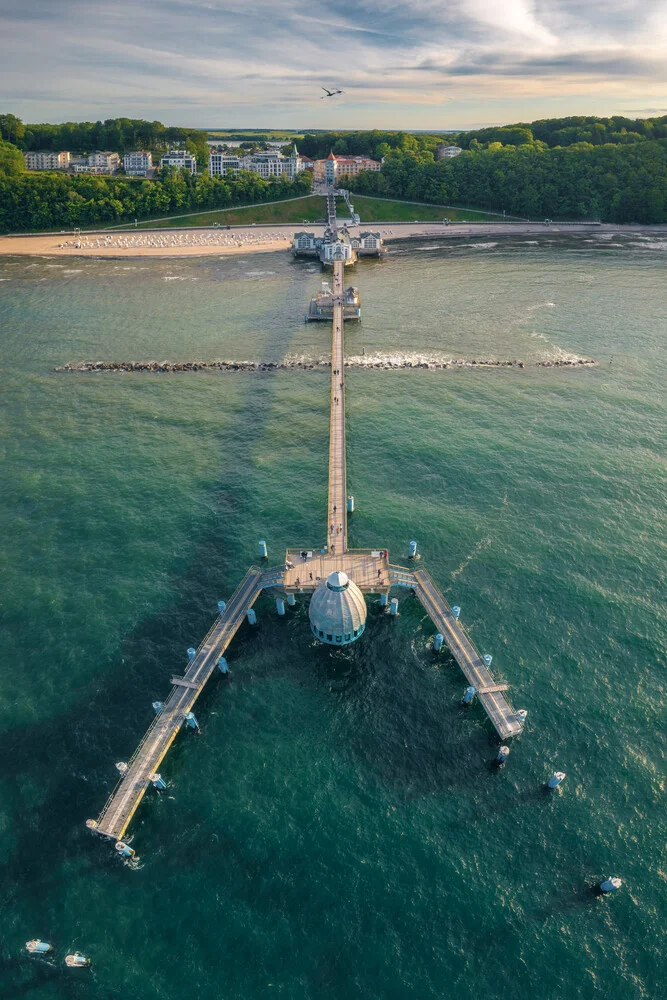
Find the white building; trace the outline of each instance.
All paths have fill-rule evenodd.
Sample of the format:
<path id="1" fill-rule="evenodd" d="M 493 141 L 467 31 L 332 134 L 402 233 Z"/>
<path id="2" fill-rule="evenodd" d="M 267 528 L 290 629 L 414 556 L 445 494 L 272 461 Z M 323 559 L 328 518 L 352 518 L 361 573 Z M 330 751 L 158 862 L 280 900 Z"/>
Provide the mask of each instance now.
<path id="1" fill-rule="evenodd" d="M 286 157 L 278 151 L 268 151 L 249 154 L 239 157 L 235 157 L 227 153 L 209 153 L 209 171 L 212 176 L 225 176 L 229 174 L 236 175 L 241 169 L 257 173 L 264 179 L 284 175 L 293 180 L 299 172 L 305 168 L 305 164 L 311 162 L 302 158 L 295 147 L 293 153 Z"/>
<path id="2" fill-rule="evenodd" d="M 97 151 L 89 154 L 87 158 L 87 165 L 92 168 L 97 168 L 100 172 L 110 173 L 114 172 L 120 166 L 120 159 L 119 154 L 115 152 Z"/>
<path id="3" fill-rule="evenodd" d="M 60 152 L 46 151 L 29 151 L 24 153 L 25 162 L 27 170 L 47 170 L 66 169 L 70 163 L 70 153 L 67 151 Z"/>
<path id="4" fill-rule="evenodd" d="M 448 146 L 444 144 L 438 144 L 435 151 L 437 159 L 453 158 L 459 155 L 463 151 L 461 147 L 455 146 Z"/>
<path id="5" fill-rule="evenodd" d="M 195 175 L 197 171 L 196 155 L 184 150 L 172 150 L 161 157 L 160 165 L 162 168 L 166 166 L 189 170 L 190 174 Z"/>
<path id="6" fill-rule="evenodd" d="M 152 169 L 152 155 L 150 152 L 138 151 L 125 153 L 123 160 L 125 173 L 130 176 L 147 176 L 148 172 Z"/>

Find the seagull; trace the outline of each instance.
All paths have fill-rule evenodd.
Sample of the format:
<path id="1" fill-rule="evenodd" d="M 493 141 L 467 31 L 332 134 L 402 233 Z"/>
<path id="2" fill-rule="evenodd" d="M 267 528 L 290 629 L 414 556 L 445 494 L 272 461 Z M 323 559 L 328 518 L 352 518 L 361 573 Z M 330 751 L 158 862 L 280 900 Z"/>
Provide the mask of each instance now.
<path id="1" fill-rule="evenodd" d="M 341 89 L 331 91 L 324 87 L 320 88 L 325 91 L 325 95 L 320 99 L 325 99 L 344 93 Z"/>

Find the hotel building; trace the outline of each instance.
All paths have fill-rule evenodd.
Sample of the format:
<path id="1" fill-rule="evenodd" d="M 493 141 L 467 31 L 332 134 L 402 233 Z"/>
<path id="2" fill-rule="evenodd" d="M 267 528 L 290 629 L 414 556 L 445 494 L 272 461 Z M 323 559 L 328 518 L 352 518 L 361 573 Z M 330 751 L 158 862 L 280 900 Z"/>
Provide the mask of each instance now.
<path id="1" fill-rule="evenodd" d="M 28 170 L 47 170 L 68 169 L 70 162 L 70 153 L 67 151 L 60 152 L 46 151 L 29 151 L 24 153 L 25 165 Z"/>

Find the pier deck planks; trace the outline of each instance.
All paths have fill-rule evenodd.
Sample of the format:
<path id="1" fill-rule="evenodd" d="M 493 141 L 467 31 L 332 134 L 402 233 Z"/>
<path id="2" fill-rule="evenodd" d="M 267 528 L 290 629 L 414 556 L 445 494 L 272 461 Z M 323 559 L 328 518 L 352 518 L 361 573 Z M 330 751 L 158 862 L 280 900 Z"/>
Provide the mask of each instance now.
<path id="1" fill-rule="evenodd" d="M 200 646 L 183 678 L 189 686 L 178 685 L 174 687 L 162 709 L 156 717 L 130 761 L 128 770 L 122 777 L 98 818 L 97 832 L 117 840 L 122 838 L 150 782 L 150 776 L 156 772 L 184 721 L 186 713 L 190 711 L 217 664 L 218 658 L 223 654 L 262 588 L 262 572 L 255 567 L 251 567 L 231 598 L 223 612 Z"/>
<path id="2" fill-rule="evenodd" d="M 344 290 L 343 286 L 344 266 L 342 261 L 336 261 L 334 265 L 333 280 L 332 368 L 330 423 L 328 510 L 327 535 L 331 550 L 337 554 L 344 553 L 347 549 L 347 507 L 345 433 L 345 370 L 344 365 L 343 308 Z"/>
<path id="3" fill-rule="evenodd" d="M 414 592 L 431 619 L 443 636 L 445 642 L 468 680 L 478 690 L 478 698 L 501 739 L 521 734 L 522 725 L 512 707 L 504 696 L 501 690 L 506 685 L 496 685 L 486 665 L 454 615 L 449 605 L 425 570 L 416 570 L 413 574 L 415 582 Z"/>

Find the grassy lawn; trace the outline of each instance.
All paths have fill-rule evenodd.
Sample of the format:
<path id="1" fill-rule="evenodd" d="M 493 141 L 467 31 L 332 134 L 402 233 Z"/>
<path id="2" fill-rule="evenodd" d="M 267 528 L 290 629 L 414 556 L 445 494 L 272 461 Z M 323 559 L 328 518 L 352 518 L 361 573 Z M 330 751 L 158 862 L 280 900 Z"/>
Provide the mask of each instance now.
<path id="1" fill-rule="evenodd" d="M 226 209 L 217 211 L 166 218 L 151 222 L 141 222 L 137 228 L 166 228 L 196 226 L 211 226 L 215 223 L 226 225 L 242 225 L 281 223 L 299 225 L 323 219 L 325 215 L 325 199 L 319 196 L 310 196 L 297 200 Z M 351 194 L 356 211 L 361 217 L 362 225 L 378 222 L 440 221 L 446 217 L 453 221 L 500 221 L 500 215 L 479 211 L 380 199 Z M 344 217 L 347 211 L 342 201 L 339 208 L 339 216 Z M 122 228 L 135 228 L 129 225 Z M 113 228 L 120 228 L 116 223 Z"/>
<path id="2" fill-rule="evenodd" d="M 167 228 L 193 226 L 212 226 L 215 222 L 225 225 L 248 225 L 254 222 L 260 224 L 281 223 L 300 224 L 324 218 L 325 212 L 325 202 L 322 197 L 309 196 L 301 199 L 275 203 L 227 209 L 199 214 L 195 214 L 142 223 L 136 228 Z M 126 228 L 135 228 L 129 224 Z"/>
<path id="3" fill-rule="evenodd" d="M 456 209 L 443 206 L 407 203 L 399 201 L 393 201 L 356 195 L 353 191 L 350 196 L 356 212 L 361 216 L 362 224 L 374 222 L 393 222 L 440 221 L 445 217 L 453 221 L 499 221 L 502 217 L 497 214 L 493 214 L 465 209 Z"/>

